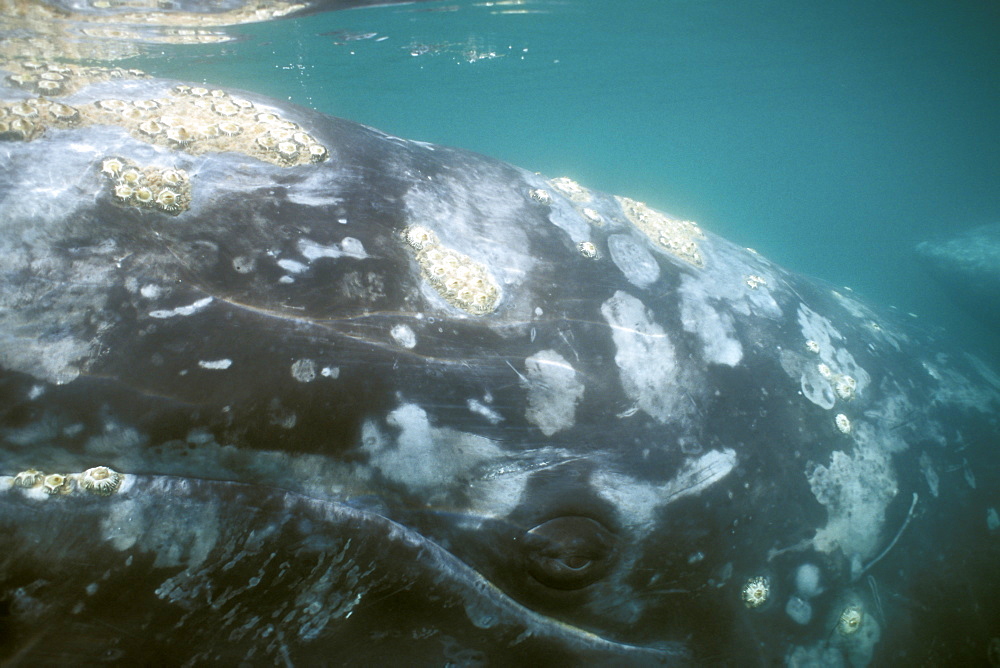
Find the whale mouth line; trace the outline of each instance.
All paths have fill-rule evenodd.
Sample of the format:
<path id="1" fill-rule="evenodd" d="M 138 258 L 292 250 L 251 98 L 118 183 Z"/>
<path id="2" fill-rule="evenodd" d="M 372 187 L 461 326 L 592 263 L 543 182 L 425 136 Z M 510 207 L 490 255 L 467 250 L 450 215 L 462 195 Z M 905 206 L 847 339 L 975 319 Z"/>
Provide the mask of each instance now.
<path id="1" fill-rule="evenodd" d="M 683 650 L 621 643 L 535 612 L 514 600 L 477 571 L 430 538 L 371 510 L 283 489 L 240 482 L 175 476 L 127 474 L 119 487 L 107 496 L 87 492 L 78 484 L 58 493 L 15 485 L 13 477 L 0 477 L 0 503 L 5 509 L 0 528 L 8 532 L 15 555 L 31 565 L 31 581 L 59 581 L 61 591 L 92 591 L 95 582 L 126 580 L 143 583 L 150 591 L 130 591 L 131 597 L 156 600 L 194 620 L 205 615 L 224 620 L 241 607 L 277 611 L 297 605 L 326 621 L 313 623 L 311 636 L 303 637 L 300 628 L 290 623 L 303 640 L 322 642 L 324 637 L 339 637 L 358 618 L 368 623 L 395 600 L 432 601 L 448 609 L 446 621 L 468 635 L 499 632 L 509 647 L 525 643 L 549 643 L 587 655 L 636 659 L 661 664 L 685 655 Z M 304 572 L 307 585 L 287 590 L 287 600 L 282 599 L 284 573 L 275 562 L 296 565 L 287 572 Z M 104 613 L 94 595 L 86 614 L 100 618 Z M 68 560 L 77 565 L 69 575 L 57 576 Z M 234 575 L 247 573 L 247 583 L 233 584 Z M 271 597 L 260 597 L 261 584 L 270 586 Z M 308 579 L 322 569 L 325 573 L 314 582 Z M 59 606 L 58 597 L 44 605 Z"/>

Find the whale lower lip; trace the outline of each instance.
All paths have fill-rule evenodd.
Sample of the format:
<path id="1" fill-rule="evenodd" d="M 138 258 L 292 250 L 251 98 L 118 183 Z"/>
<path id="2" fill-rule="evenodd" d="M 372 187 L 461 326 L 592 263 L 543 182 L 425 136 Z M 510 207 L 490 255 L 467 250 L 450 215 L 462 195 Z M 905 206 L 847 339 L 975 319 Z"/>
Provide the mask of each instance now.
<path id="1" fill-rule="evenodd" d="M 0 521 L 0 550 L 9 566 L 5 645 L 14 651 L 5 658 L 72 661 L 95 656 L 127 656 L 153 662 L 168 657 L 215 661 L 276 659 L 288 663 L 311 662 L 341 656 L 389 659 L 405 649 L 408 660 L 433 662 L 504 652 L 504 656 L 551 657 L 591 661 L 625 661 L 630 665 L 676 665 L 685 659 L 682 649 L 645 648 L 613 642 L 535 613 L 512 600 L 467 565 L 418 533 L 381 516 L 339 502 L 314 498 L 275 488 L 192 478 L 128 475 L 117 492 L 103 498 L 78 489 L 50 496 L 40 488 L 15 488 L 12 478 L 0 478 L 0 496 L 6 512 Z"/>

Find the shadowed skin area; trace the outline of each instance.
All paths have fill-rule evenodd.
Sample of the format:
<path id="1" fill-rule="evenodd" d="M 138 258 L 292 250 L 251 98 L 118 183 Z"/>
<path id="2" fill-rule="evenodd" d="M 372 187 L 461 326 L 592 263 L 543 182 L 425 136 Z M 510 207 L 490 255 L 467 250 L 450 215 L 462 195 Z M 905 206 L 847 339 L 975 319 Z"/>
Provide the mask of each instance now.
<path id="1" fill-rule="evenodd" d="M 365 663 L 403 656 L 420 665 L 538 662 L 644 665 L 716 662 L 863 665 L 926 657 L 942 663 L 982 659 L 998 622 L 996 578 L 985 578 L 998 553 L 996 436 L 1000 381 L 994 371 L 847 296 L 641 203 L 539 175 L 462 150 L 413 142 L 244 92 L 204 89 L 134 74 L 113 79 L 81 70 L 86 80 L 56 103 L 15 87 L 0 88 L 5 127 L 0 154 L 0 657 L 65 662 L 81 656 L 144 663 L 165 656 L 192 662 Z"/>

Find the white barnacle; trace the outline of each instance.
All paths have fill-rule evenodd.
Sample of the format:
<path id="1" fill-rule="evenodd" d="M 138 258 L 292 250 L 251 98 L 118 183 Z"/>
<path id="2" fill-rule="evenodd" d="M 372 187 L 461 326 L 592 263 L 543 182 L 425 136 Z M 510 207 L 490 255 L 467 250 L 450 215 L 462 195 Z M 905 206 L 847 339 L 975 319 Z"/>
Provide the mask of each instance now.
<path id="1" fill-rule="evenodd" d="M 755 576 L 747 580 L 743 586 L 741 594 L 744 603 L 749 609 L 757 608 L 765 604 L 769 598 L 770 594 L 770 584 L 769 579 L 765 576 Z"/>
<path id="2" fill-rule="evenodd" d="M 551 195 L 545 189 L 533 189 L 528 193 L 531 199 L 541 204 L 546 205 L 551 204 Z"/>
<path id="3" fill-rule="evenodd" d="M 858 631 L 864 619 L 864 615 L 862 607 L 858 605 L 852 605 L 845 608 L 840 615 L 837 625 L 837 630 L 844 635 L 850 635 Z"/>
<path id="4" fill-rule="evenodd" d="M 578 243 L 578 250 L 583 257 L 590 259 L 596 258 L 598 254 L 596 245 L 592 242 L 588 241 Z"/>
<path id="5" fill-rule="evenodd" d="M 820 354 L 820 347 L 818 343 L 814 340 L 810 339 L 805 342 L 806 350 L 812 353 L 816 354 Z"/>
<path id="6" fill-rule="evenodd" d="M 857 382 L 854 378 L 848 375 L 836 375 L 833 380 L 833 384 L 836 394 L 842 399 L 847 401 L 853 400 L 855 397 Z"/>
<path id="7" fill-rule="evenodd" d="M 180 199 L 177 193 L 169 189 L 165 189 L 160 191 L 156 198 L 156 204 L 163 210 L 169 212 L 179 211 L 180 207 Z"/>
<path id="8" fill-rule="evenodd" d="M 321 162 L 327 159 L 328 155 L 328 151 L 325 146 L 318 144 L 311 144 L 308 149 L 311 162 Z"/>
<path id="9" fill-rule="evenodd" d="M 218 131 L 227 136 L 234 136 L 239 135 L 242 131 L 242 127 L 237 123 L 229 121 L 224 121 L 217 125 Z"/>
<path id="10" fill-rule="evenodd" d="M 831 369 L 825 363 L 821 363 L 817 365 L 817 369 L 820 374 L 823 378 L 830 379 L 833 375 Z"/>
<path id="11" fill-rule="evenodd" d="M 141 186 L 136 188 L 133 195 L 138 203 L 146 205 L 151 204 L 153 200 L 153 193 L 151 189 L 145 186 Z"/>
<path id="12" fill-rule="evenodd" d="M 128 201 L 133 195 L 134 191 L 132 187 L 126 184 L 117 184 L 114 189 L 114 194 L 115 198 L 121 201 Z"/>
<path id="13" fill-rule="evenodd" d="M 65 494 L 71 490 L 71 482 L 70 478 L 62 474 L 51 474 L 44 477 L 42 482 L 42 486 L 45 492 L 50 495 Z"/>
<path id="14" fill-rule="evenodd" d="M 21 488 L 32 488 L 37 486 L 44 480 L 44 474 L 38 470 L 32 469 L 28 469 L 18 473 L 13 480 L 13 486 Z"/>
<path id="15" fill-rule="evenodd" d="M 91 493 L 101 496 L 108 496 L 117 491 L 120 486 L 123 479 L 123 475 L 106 466 L 99 466 L 85 470 L 80 476 L 80 486 L 85 490 Z"/>
<path id="16" fill-rule="evenodd" d="M 120 158 L 111 157 L 103 160 L 101 164 L 101 172 L 110 177 L 118 177 L 119 175 L 125 167 L 125 164 Z"/>
<path id="17" fill-rule="evenodd" d="M 422 250 L 436 244 L 437 239 L 435 233 L 424 226 L 409 226 L 404 233 L 404 237 L 407 243 L 413 248 L 417 250 Z"/>
<path id="18" fill-rule="evenodd" d="M 852 429 L 851 423 L 847 416 L 843 414 L 837 414 L 835 417 L 835 423 L 838 430 L 844 434 L 850 434 Z"/>

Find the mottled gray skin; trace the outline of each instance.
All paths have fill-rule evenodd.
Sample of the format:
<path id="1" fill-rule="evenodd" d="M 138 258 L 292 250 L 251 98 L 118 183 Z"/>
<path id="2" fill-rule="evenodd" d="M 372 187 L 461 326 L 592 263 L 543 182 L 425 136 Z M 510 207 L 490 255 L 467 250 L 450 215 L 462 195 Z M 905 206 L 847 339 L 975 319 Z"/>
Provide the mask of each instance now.
<path id="1" fill-rule="evenodd" d="M 1000 380 L 978 360 L 949 351 L 829 287 L 796 275 L 709 233 L 697 241 L 702 268 L 675 257 L 628 219 L 618 201 L 599 192 L 576 204 L 540 176 L 466 151 L 407 141 L 359 125 L 248 95 L 260 109 L 289 117 L 330 150 L 327 161 L 284 168 L 238 153 L 193 153 L 142 142 L 114 125 L 48 131 L 32 141 L 0 141 L 0 473 L 10 477 L 27 468 L 66 473 L 104 464 L 126 474 L 122 487 L 106 498 L 80 490 L 53 497 L 0 476 L 0 659 L 69 663 L 93 659 L 360 664 L 404 657 L 414 664 L 603 663 L 621 665 L 699 663 L 848 665 L 982 661 L 1000 622 L 997 435 Z M 422 272 L 405 232 L 416 225 L 488 270 L 501 291 L 495 310 L 474 316 L 447 301 Z M 192 207 L 178 215 L 117 204 L 99 169 L 109 155 L 188 172 Z M 147 80 L 94 85 L 63 101 L 77 106 L 108 97 L 150 99 L 168 95 L 170 82 Z M 758 606 L 745 604 L 744 584 L 763 577 L 769 591 Z M 857 629 L 837 628 L 849 608 L 862 613 Z"/>

